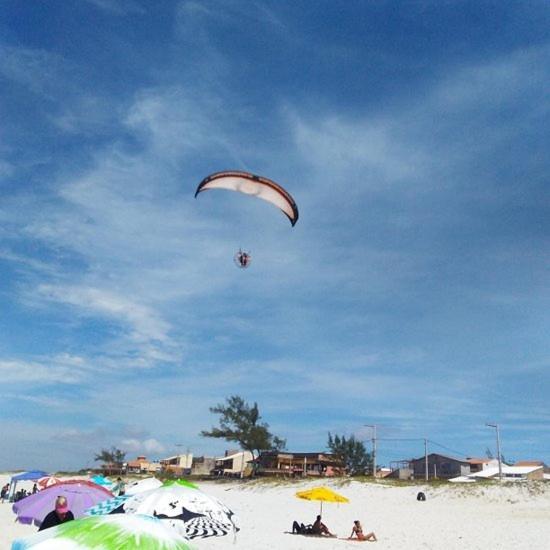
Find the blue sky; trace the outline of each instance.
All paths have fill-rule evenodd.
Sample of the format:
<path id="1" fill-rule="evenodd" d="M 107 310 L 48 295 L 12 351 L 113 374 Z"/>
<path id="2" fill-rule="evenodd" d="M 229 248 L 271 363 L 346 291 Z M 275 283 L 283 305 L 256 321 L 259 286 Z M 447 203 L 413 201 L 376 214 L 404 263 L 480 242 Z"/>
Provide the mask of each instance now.
<path id="1" fill-rule="evenodd" d="M 381 463 L 423 454 L 422 437 L 434 441 L 429 450 L 473 456 L 495 448 L 494 433 L 485 422 L 499 422 L 505 458 L 550 460 L 549 366 L 550 254 L 549 134 L 550 12 L 547 2 L 385 1 L 197 1 L 92 0 L 4 1 L 0 15 L 0 350 L 2 448 L 0 468 L 76 468 L 93 464 L 94 453 L 110 445 L 154 457 L 174 452 L 178 443 L 198 454 L 219 455 L 227 445 L 197 435 L 216 422 L 208 409 L 234 393 L 258 402 L 264 418 L 291 450 L 325 450 L 328 431 L 370 439 L 368 424 L 377 424 Z M 209 173 L 226 169 L 248 170 L 277 180 L 291 192 L 300 208 L 300 219 L 294 229 L 278 210 L 265 202 L 219 190 L 192 197 L 197 184 Z M 253 252 L 253 266 L 243 271 L 233 266 L 232 255 L 241 246 Z"/>

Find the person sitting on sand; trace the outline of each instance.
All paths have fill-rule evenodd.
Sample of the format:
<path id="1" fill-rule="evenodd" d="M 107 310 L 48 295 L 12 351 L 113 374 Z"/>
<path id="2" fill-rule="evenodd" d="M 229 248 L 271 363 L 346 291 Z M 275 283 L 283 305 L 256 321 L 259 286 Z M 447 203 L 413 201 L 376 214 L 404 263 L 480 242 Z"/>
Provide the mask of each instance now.
<path id="1" fill-rule="evenodd" d="M 359 520 L 355 520 L 350 537 L 347 539 L 353 539 L 355 534 L 358 540 L 363 541 L 369 541 L 373 542 L 377 540 L 375 533 L 371 532 L 365 535 Z"/>
<path id="2" fill-rule="evenodd" d="M 325 536 L 336 537 L 336 535 L 331 533 L 325 524 L 322 523 L 321 519 L 321 515 L 318 515 L 317 518 L 312 527 L 312 534 Z"/>
<path id="3" fill-rule="evenodd" d="M 55 509 L 48 513 L 45 517 L 40 526 L 39 531 L 64 523 L 68 521 L 74 520 L 74 515 L 69 509 L 66 497 L 62 496 L 57 496 L 55 503 Z"/>

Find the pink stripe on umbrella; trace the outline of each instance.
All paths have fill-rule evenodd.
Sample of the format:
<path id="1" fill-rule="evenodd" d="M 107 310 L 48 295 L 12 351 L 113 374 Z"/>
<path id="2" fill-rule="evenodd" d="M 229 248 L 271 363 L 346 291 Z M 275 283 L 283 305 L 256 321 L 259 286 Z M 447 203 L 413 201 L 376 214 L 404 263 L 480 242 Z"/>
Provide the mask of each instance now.
<path id="1" fill-rule="evenodd" d="M 37 483 L 40 488 L 44 489 L 56 484 L 60 483 L 62 480 L 56 477 L 50 476 L 40 478 Z"/>

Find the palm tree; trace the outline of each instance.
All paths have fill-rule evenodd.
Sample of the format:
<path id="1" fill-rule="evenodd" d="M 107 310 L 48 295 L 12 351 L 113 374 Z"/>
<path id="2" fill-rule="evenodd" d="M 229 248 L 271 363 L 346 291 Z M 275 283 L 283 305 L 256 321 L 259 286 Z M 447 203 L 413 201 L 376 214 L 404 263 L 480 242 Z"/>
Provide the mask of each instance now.
<path id="1" fill-rule="evenodd" d="M 113 454 L 109 450 L 103 449 L 102 449 L 100 453 L 95 455 L 94 461 L 100 461 L 105 465 L 107 465 L 110 469 L 110 465 L 113 463 L 114 459 Z M 110 474 L 110 470 L 108 470 L 109 472 Z"/>

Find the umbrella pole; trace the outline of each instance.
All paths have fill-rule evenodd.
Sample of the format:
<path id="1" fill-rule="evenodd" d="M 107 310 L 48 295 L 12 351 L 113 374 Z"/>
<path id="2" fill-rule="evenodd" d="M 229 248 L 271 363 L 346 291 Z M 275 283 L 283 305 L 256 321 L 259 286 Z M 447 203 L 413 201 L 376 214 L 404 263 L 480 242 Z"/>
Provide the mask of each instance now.
<path id="1" fill-rule="evenodd" d="M 322 517 L 322 509 L 323 501 L 320 501 L 320 514 Z"/>

